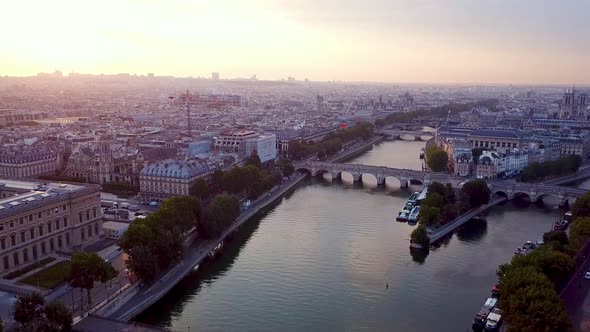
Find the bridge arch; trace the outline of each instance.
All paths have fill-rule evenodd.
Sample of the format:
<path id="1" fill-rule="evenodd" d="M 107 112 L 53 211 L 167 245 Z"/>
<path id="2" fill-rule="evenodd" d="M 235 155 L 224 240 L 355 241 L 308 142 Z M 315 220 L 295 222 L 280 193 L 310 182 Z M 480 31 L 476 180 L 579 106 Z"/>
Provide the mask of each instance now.
<path id="1" fill-rule="evenodd" d="M 360 176 L 360 181 L 364 183 L 370 184 L 374 182 L 375 182 L 378 186 L 379 182 L 378 176 L 372 173 L 361 173 Z"/>
<path id="2" fill-rule="evenodd" d="M 517 192 L 516 191 L 513 195 L 513 199 L 522 199 L 526 200 L 527 198 L 530 202 L 534 202 L 533 198 L 529 193 L 521 191 Z"/>
<path id="3" fill-rule="evenodd" d="M 508 193 L 504 190 L 496 190 L 492 192 L 492 196 L 496 196 L 507 197 L 505 198 L 510 199 L 510 197 Z"/>
<path id="4" fill-rule="evenodd" d="M 558 194 L 552 193 L 541 193 L 536 196 L 534 202 L 537 203 L 541 203 L 548 204 L 542 199 L 547 198 L 548 198 L 554 201 L 555 205 L 560 205 L 560 199 Z"/>

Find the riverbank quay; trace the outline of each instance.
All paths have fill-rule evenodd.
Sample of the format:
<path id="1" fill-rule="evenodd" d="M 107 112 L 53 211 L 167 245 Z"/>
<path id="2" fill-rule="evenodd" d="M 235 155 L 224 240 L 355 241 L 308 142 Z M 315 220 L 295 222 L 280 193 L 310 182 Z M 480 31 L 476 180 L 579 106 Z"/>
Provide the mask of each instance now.
<path id="1" fill-rule="evenodd" d="M 375 144 L 382 142 L 386 137 L 382 135 L 378 135 L 366 141 L 364 141 L 357 145 L 355 145 L 348 149 L 332 157 L 327 160 L 329 162 L 342 162 L 357 156 L 359 154 L 364 152 L 368 150 Z"/>
<path id="2" fill-rule="evenodd" d="M 451 233 L 459 227 L 474 218 L 474 217 L 490 208 L 506 201 L 507 201 L 507 197 L 493 197 L 490 202 L 479 207 L 474 209 L 470 210 L 446 224 L 432 232 L 428 234 L 430 240 L 430 244 L 435 243 Z"/>
<path id="3" fill-rule="evenodd" d="M 135 290 L 136 293 L 131 296 L 126 295 L 122 292 L 121 296 L 129 298 L 125 301 L 118 301 L 116 306 L 105 307 L 103 310 L 99 310 L 96 314 L 114 319 L 124 321 L 128 321 L 145 310 L 160 299 L 174 287 L 179 282 L 199 265 L 212 252 L 220 247 L 225 239 L 239 229 L 248 220 L 259 212 L 294 188 L 302 181 L 306 178 L 306 174 L 295 174 L 291 180 L 285 182 L 266 193 L 248 207 L 243 209 L 240 215 L 233 224 L 218 237 L 214 239 L 195 241 L 187 248 L 186 252 L 181 261 L 164 274 L 158 281 L 150 285 L 145 285 Z"/>

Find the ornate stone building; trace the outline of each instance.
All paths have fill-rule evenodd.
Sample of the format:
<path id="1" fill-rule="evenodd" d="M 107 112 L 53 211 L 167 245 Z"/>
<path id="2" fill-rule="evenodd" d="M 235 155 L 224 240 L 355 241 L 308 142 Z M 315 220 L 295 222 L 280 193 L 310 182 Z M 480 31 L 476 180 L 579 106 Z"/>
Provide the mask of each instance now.
<path id="1" fill-rule="evenodd" d="M 56 148 L 43 145 L 38 146 L 16 146 L 7 148 L 3 148 L 0 152 L 0 178 L 13 179 L 20 179 L 42 175 L 54 175 L 62 168 L 62 153 Z"/>
<path id="2" fill-rule="evenodd" d="M 82 178 L 91 183 L 99 183 L 122 182 L 134 185 L 139 185 L 139 175 L 142 169 L 150 163 L 156 162 L 163 159 L 175 157 L 177 153 L 177 148 L 159 147 L 152 147 L 143 149 L 120 146 L 116 147 L 109 136 L 101 136 L 97 143 L 83 144 L 78 145 L 69 157 L 65 172 L 66 176 Z"/>
<path id="3" fill-rule="evenodd" d="M 189 195 L 190 187 L 194 184 L 197 179 L 210 176 L 216 168 L 215 164 L 198 161 L 174 160 L 170 159 L 157 162 L 149 165 L 142 170 L 140 178 L 140 202 L 145 203 L 153 201 L 160 202 L 172 196 Z"/>

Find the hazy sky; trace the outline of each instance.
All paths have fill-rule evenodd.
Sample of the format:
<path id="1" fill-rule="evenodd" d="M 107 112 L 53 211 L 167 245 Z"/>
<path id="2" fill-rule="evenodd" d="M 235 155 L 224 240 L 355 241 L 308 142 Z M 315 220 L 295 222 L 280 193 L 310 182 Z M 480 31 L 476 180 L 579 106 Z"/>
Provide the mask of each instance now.
<path id="1" fill-rule="evenodd" d="M 0 75 L 33 75 L 40 71 L 50 72 L 56 69 L 86 73 L 128 73 L 186 76 L 210 76 L 211 71 L 219 71 L 222 78 L 258 76 L 263 79 L 275 79 L 293 76 L 299 79 L 400 82 L 516 83 L 590 83 L 590 0 L 272 0 L 20 0 L 16 1 L 2 0 L 0 15 Z"/>

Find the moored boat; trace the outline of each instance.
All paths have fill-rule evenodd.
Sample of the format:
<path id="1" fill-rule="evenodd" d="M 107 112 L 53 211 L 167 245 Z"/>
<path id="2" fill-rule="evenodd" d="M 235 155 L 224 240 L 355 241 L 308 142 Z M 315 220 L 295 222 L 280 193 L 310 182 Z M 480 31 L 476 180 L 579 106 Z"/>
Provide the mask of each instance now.
<path id="1" fill-rule="evenodd" d="M 484 305 L 476 315 L 474 319 L 472 327 L 474 331 L 481 331 L 485 327 L 488 316 L 492 311 L 495 306 L 496 306 L 498 299 L 493 297 L 489 297 L 484 304 Z"/>

